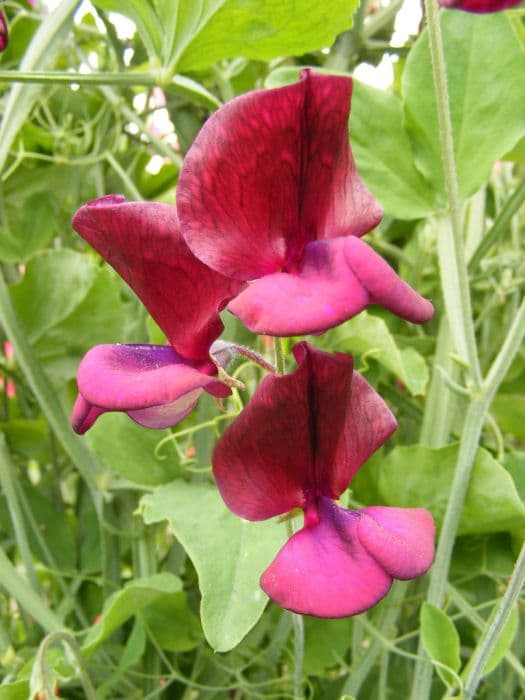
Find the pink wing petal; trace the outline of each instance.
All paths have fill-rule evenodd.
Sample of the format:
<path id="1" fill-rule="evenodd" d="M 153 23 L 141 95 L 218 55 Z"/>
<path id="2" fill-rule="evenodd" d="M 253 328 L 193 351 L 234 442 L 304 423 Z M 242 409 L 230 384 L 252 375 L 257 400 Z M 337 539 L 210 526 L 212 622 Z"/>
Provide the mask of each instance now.
<path id="1" fill-rule="evenodd" d="M 213 115 L 204 126 L 187 154 L 177 189 L 177 203 L 183 234 L 191 249 L 201 260 L 215 269 L 238 279 L 249 280 L 273 273 L 300 259 L 306 243 L 317 238 L 352 234 L 360 235 L 374 228 L 382 217 L 380 207 L 358 178 L 349 145 L 348 122 L 352 84 L 349 78 L 320 75 L 304 70 L 300 82 L 286 87 L 249 93 L 233 100 Z"/>
<path id="2" fill-rule="evenodd" d="M 404 580 L 414 578 L 426 572 L 432 563 L 434 555 L 434 547 L 435 527 L 431 514 L 423 509 L 411 509 L 374 506 L 362 509 L 358 530 L 359 540 L 367 550 L 382 567 L 386 571 L 395 578 Z"/>
<path id="3" fill-rule="evenodd" d="M 369 553 L 361 543 L 358 534 L 360 519 L 359 513 L 341 509 L 327 499 L 320 499 L 319 505 L 320 523 L 313 527 L 305 527 L 290 538 L 261 577 L 261 588 L 279 605 L 294 612 L 322 617 L 342 617 L 358 614 L 374 605 L 388 593 L 392 583 L 392 578 Z"/>
<path id="4" fill-rule="evenodd" d="M 519 4 L 522 0 L 439 0 L 439 4 L 443 7 L 457 9 L 473 13 L 490 13 L 504 10 Z"/>
<path id="5" fill-rule="evenodd" d="M 77 380 L 81 399 L 77 399 L 73 415 L 73 423 L 78 432 L 85 432 L 103 411 L 125 411 L 135 420 L 145 426 L 158 428 L 171 426 L 183 419 L 193 407 L 199 395 L 204 391 L 219 397 L 225 397 L 231 393 L 229 388 L 214 377 L 215 367 L 211 362 L 191 365 L 168 346 L 138 345 L 100 345 L 91 349 L 82 360 L 78 372 Z"/>
<path id="6" fill-rule="evenodd" d="M 242 517 L 252 520 L 264 519 L 287 512 L 296 507 L 305 507 L 320 490 L 319 482 L 325 479 L 320 464 L 329 464 L 335 469 L 334 458 L 341 436 L 352 376 L 352 359 L 345 355 L 330 355 L 302 343 L 294 349 L 300 367 L 292 374 L 268 376 L 262 381 L 248 405 L 217 443 L 212 460 L 214 475 L 221 495 L 229 508 Z"/>
<path id="7" fill-rule="evenodd" d="M 207 359 L 210 345 L 224 328 L 218 313 L 239 288 L 237 283 L 209 269 L 193 256 L 181 236 L 175 207 L 154 202 L 126 202 L 122 196 L 110 195 L 86 204 L 77 211 L 72 222 L 76 231 L 105 258 L 134 290 L 167 336 L 174 348 L 187 359 Z"/>
<path id="8" fill-rule="evenodd" d="M 228 306 L 229 310 L 240 318 L 252 332 L 277 336 L 289 336 L 323 332 L 351 318 L 371 304 L 378 303 L 407 320 L 420 323 L 428 320 L 433 314 L 433 305 L 420 296 L 395 273 L 391 267 L 364 242 L 353 236 L 312 242 L 306 246 L 304 257 L 299 270 L 295 273 L 279 272 L 251 282 Z"/>

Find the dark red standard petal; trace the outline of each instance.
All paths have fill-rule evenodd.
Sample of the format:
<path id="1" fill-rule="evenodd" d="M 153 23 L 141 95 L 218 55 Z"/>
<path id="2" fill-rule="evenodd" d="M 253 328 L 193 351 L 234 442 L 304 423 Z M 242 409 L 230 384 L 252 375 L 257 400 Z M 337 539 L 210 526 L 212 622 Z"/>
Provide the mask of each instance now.
<path id="1" fill-rule="evenodd" d="M 108 261 L 136 293 L 167 336 L 173 347 L 188 360 L 207 360 L 210 345 L 224 329 L 218 313 L 239 289 L 239 284 L 208 268 L 195 258 L 181 236 L 175 207 L 160 203 L 144 202 L 126 202 L 122 196 L 110 195 L 84 205 L 75 214 L 72 224 L 76 231 Z"/>
<path id="2" fill-rule="evenodd" d="M 450 9 L 457 9 L 473 13 L 479 13 L 481 14 L 501 11 L 520 4 L 521 0 L 438 0 L 439 4 L 443 7 Z"/>
<path id="3" fill-rule="evenodd" d="M 338 497 L 361 465 L 395 428 L 395 419 L 384 402 L 362 378 L 352 372 L 352 359 L 349 355 L 324 353 L 303 342 L 293 348 L 299 367 L 293 374 L 266 376 L 243 412 L 227 430 L 217 444 L 213 457 L 213 468 L 218 487 L 228 507 L 242 517 L 253 520 L 264 519 L 300 507 L 310 511 L 318 496 Z"/>
<path id="4" fill-rule="evenodd" d="M 358 177 L 349 144 L 348 123 L 352 85 L 350 78 L 320 75 L 304 70 L 299 83 L 281 88 L 255 91 L 234 99 L 215 113 L 205 124 L 188 153 L 181 173 L 177 190 L 177 203 L 183 235 L 194 253 L 204 262 L 220 272 L 242 280 L 250 280 L 279 271 L 284 267 L 292 268 L 300 260 L 307 241 L 334 236 L 361 235 L 375 227 L 381 218 L 381 209 Z"/>

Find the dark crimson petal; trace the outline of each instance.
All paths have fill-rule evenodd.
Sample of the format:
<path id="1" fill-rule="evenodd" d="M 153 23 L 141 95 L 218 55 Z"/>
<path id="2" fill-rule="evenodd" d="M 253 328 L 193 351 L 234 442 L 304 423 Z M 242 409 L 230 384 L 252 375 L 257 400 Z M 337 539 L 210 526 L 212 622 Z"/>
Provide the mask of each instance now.
<path id="1" fill-rule="evenodd" d="M 158 428 L 171 426 L 183 419 L 193 407 L 199 395 L 204 391 L 219 397 L 224 397 L 232 393 L 228 387 L 213 376 L 216 369 L 211 360 L 206 364 L 192 366 L 168 346 L 136 345 L 100 345 L 91 349 L 82 360 L 77 375 L 78 388 L 82 398 L 77 400 L 73 415 L 73 425 L 78 432 L 85 432 L 102 411 L 125 411 L 135 420 L 143 425 Z"/>
<path id="2" fill-rule="evenodd" d="M 126 202 L 122 196 L 110 195 L 84 205 L 75 214 L 72 224 L 76 231 L 106 259 L 132 288 L 165 333 L 176 351 L 188 359 L 203 360 L 207 358 L 210 345 L 224 329 L 218 313 L 239 288 L 237 283 L 209 269 L 193 256 L 181 236 L 175 207 L 165 204 L 149 202 Z"/>
<path id="3" fill-rule="evenodd" d="M 366 188 L 358 176 L 350 145 L 348 127 L 352 90 L 352 80 L 347 77 L 322 75 L 305 69 L 301 75 L 305 90 L 305 123 L 301 197 L 301 229 L 308 240 L 350 235 L 360 236 L 370 231 L 380 223 L 383 213 L 379 203 Z"/>
<path id="4" fill-rule="evenodd" d="M 7 24 L 4 13 L 0 10 L 0 52 L 4 51 L 8 44 L 8 29 Z"/>
<path id="5" fill-rule="evenodd" d="M 458 9 L 473 13 L 490 13 L 504 10 L 520 4 L 521 0 L 442 0 L 438 0 L 439 4 L 443 7 L 451 9 Z"/>
<path id="6" fill-rule="evenodd" d="M 360 542 L 358 531 L 361 518 L 360 513 L 342 509 L 327 499 L 320 499 L 318 506 L 320 521 L 318 525 L 304 528 L 291 537 L 261 577 L 261 588 L 280 606 L 298 613 L 330 618 L 343 617 L 361 613 L 379 602 L 390 590 L 392 578 Z"/>
<path id="7" fill-rule="evenodd" d="M 434 553 L 435 526 L 431 514 L 423 509 L 413 509 L 373 506 L 360 511 L 361 517 L 358 528 L 359 540 L 385 571 L 395 578 L 404 580 L 414 578 L 426 572 L 432 564 Z"/>
<path id="8" fill-rule="evenodd" d="M 264 519 L 287 512 L 296 507 L 305 507 L 314 499 L 318 489 L 318 465 L 320 461 L 328 462 L 335 454 L 348 402 L 352 370 L 352 358 L 345 355 L 329 355 L 303 343 L 295 350 L 299 366 L 292 374 L 268 376 L 262 381 L 248 405 L 217 443 L 212 460 L 214 475 L 220 492 L 227 506 L 239 516 L 252 520 Z"/>
<path id="9" fill-rule="evenodd" d="M 281 88 L 255 91 L 234 99 L 215 113 L 205 124 L 188 153 L 181 173 L 177 190 L 177 204 L 183 234 L 191 249 L 201 260 L 215 269 L 238 279 L 249 280 L 273 273 L 299 260 L 306 243 L 317 238 L 352 234 L 361 235 L 376 226 L 381 217 L 380 207 L 358 178 L 349 145 L 348 123 L 352 80 L 348 78 L 313 74 L 306 69 L 298 83 Z"/>
<path id="10" fill-rule="evenodd" d="M 317 488 L 320 495 L 337 499 L 345 490 L 353 477 L 365 462 L 389 437 L 397 427 L 397 422 L 393 414 L 380 396 L 366 381 L 360 374 L 353 371 L 349 401 L 339 409 L 344 417 L 344 425 L 339 428 L 340 438 L 336 443 L 334 435 L 333 442 L 337 451 L 333 454 L 329 449 L 317 451 Z M 317 412 L 317 432 L 319 444 L 323 444 L 319 437 L 325 433 L 330 444 L 330 431 L 324 424 L 324 420 L 331 408 L 331 394 L 327 391 L 322 404 L 320 403 Z"/>
<path id="11" fill-rule="evenodd" d="M 370 304 L 378 303 L 407 320 L 418 323 L 427 321 L 432 315 L 434 310 L 431 303 L 419 295 L 397 275 L 391 267 L 363 241 L 353 236 L 312 242 L 307 245 L 300 268 L 294 273 L 278 272 L 252 282 L 228 305 L 228 309 L 237 316 L 252 332 L 277 336 L 289 336 L 323 332 L 354 316 Z"/>

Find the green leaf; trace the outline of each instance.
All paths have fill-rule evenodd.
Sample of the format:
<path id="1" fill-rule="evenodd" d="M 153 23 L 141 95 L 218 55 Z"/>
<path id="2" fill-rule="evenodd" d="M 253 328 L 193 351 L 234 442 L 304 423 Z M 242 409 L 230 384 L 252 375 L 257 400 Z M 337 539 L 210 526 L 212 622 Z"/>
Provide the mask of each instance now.
<path id="1" fill-rule="evenodd" d="M 363 310 L 359 315 L 348 321 L 326 335 L 326 341 L 331 349 L 364 355 L 361 362 L 366 365 L 366 358 L 371 357 L 391 372 L 403 382 L 412 395 L 425 395 L 429 377 L 428 367 L 424 359 L 417 351 L 410 347 L 401 349 L 397 345 L 384 320 Z"/>
<path id="2" fill-rule="evenodd" d="M 431 511 L 439 528 L 443 519 L 458 453 L 458 445 L 454 444 L 441 448 L 430 448 L 420 445 L 406 447 L 398 446 L 384 458 L 379 475 L 379 490 L 385 505 L 405 507 L 425 507 Z M 485 449 L 479 447 L 475 460 L 459 527 L 459 534 L 477 534 L 504 531 L 516 531 L 525 527 L 525 508 L 520 499 L 510 475 Z"/>
<path id="3" fill-rule="evenodd" d="M 220 100 L 214 95 L 207 90 L 198 82 L 185 76 L 179 75 L 175 75 L 172 80 L 171 84 L 171 88 L 174 93 L 182 97 L 186 98 L 211 110 L 218 109 L 221 105 Z"/>
<path id="4" fill-rule="evenodd" d="M 159 599 L 143 611 L 143 616 L 156 641 L 162 649 L 178 653 L 191 650 L 198 646 L 202 640 L 202 632 L 199 620 L 189 607 L 187 597 L 183 591 Z"/>
<path id="5" fill-rule="evenodd" d="M 82 648 L 85 653 L 90 653 L 94 650 L 129 618 L 164 595 L 179 592 L 182 588 L 182 581 L 176 576 L 170 573 L 164 572 L 146 578 L 133 580 L 121 590 L 111 595 L 105 602 L 100 621 L 95 624 L 89 631 Z"/>
<path id="6" fill-rule="evenodd" d="M 521 394 L 498 393 L 491 406 L 491 411 L 496 419 L 500 427 L 504 432 L 512 434 L 521 439 L 525 439 L 525 396 Z"/>
<path id="7" fill-rule="evenodd" d="M 339 666 L 346 653 L 351 638 L 352 622 L 349 618 L 326 620 L 304 616 L 305 641 L 304 660 L 305 671 L 307 675 L 317 675 L 322 676 L 335 666 Z"/>
<path id="8" fill-rule="evenodd" d="M 525 504 L 525 451 L 515 451 L 509 453 L 505 456 L 504 465 L 507 470 L 511 475 L 521 499 Z"/>
<path id="9" fill-rule="evenodd" d="M 29 680 L 21 680 L 0 685 L 0 700 L 26 700 L 29 696 Z"/>
<path id="10" fill-rule="evenodd" d="M 22 203 L 22 216 L 15 230 L 4 230 L 0 232 L 0 259 L 7 262 L 25 261 L 34 253 L 48 243 L 54 233 L 55 223 L 55 214 L 50 193 L 36 193 Z"/>
<path id="11" fill-rule="evenodd" d="M 507 153 L 525 133 L 525 55 L 507 13 L 494 13 L 484 16 L 461 12 L 442 12 L 441 17 L 448 81 L 460 195 L 464 197 L 472 195 L 488 177 L 494 161 Z M 413 141 L 416 165 L 444 202 L 443 172 L 440 160 L 438 131 L 427 30 L 416 42 L 409 54 L 403 76 L 403 90 L 408 132 Z"/>
<path id="12" fill-rule="evenodd" d="M 21 282 L 10 288 L 13 303 L 31 342 L 35 342 L 46 331 L 64 319 L 77 307 L 87 294 L 94 281 L 96 273 L 96 266 L 87 256 L 68 250 L 47 251 L 47 252 L 31 259 L 26 268 L 26 272 Z"/>
<path id="13" fill-rule="evenodd" d="M 263 2 L 255 0 L 178 0 L 177 35 L 173 44 L 172 63 L 176 63 L 179 72 L 206 68 L 220 59 L 240 56 L 260 60 L 269 60 L 282 55 L 298 55 L 330 46 L 338 34 L 351 27 L 353 13 L 357 5 L 356 0 L 334 0 L 329 4 L 311 0 L 296 0 L 292 2 Z"/>
<path id="14" fill-rule="evenodd" d="M 432 661 L 437 662 L 436 667 L 438 674 L 447 685 L 453 684 L 455 677 L 444 669 L 443 665 L 455 672 L 460 669 L 460 639 L 454 624 L 443 611 L 430 603 L 424 602 L 422 606 L 420 618 L 421 626 L 421 638 L 425 649 Z"/>
<path id="15" fill-rule="evenodd" d="M 152 494 L 145 496 L 141 501 L 143 517 L 147 524 L 167 520 L 197 570 L 202 598 L 201 607 L 201 617 L 204 633 L 211 646 L 217 651 L 225 652 L 235 647 L 252 628 L 260 617 L 268 599 L 259 587 L 259 577 L 276 554 L 285 539 L 284 527 L 273 521 L 257 523 L 245 521 L 228 511 L 215 488 L 210 485 L 178 481 L 159 488 Z"/>
<path id="16" fill-rule="evenodd" d="M 493 647 L 483 671 L 483 675 L 487 675 L 493 671 L 503 659 L 510 648 L 517 633 L 519 625 L 519 613 L 517 605 L 512 608 L 507 620 L 500 633 Z"/>
<path id="17" fill-rule="evenodd" d="M 155 455 L 155 450 L 160 440 L 171 433 L 167 430 L 148 430 L 136 424 L 126 414 L 120 413 L 102 415 L 86 435 L 86 440 L 94 452 L 107 467 L 117 474 L 135 483 L 152 486 L 172 481 L 179 473 L 175 451 L 170 451 L 168 459 L 164 454 L 162 459 Z"/>
<path id="18" fill-rule="evenodd" d="M 371 87 L 354 79 L 354 86 L 350 119 L 350 133 L 352 148 L 359 174 L 367 186 L 378 199 L 386 212 L 394 217 L 408 220 L 424 217 L 433 212 L 435 208 L 432 191 L 428 183 L 416 167 L 410 141 L 405 129 L 402 102 L 397 96 L 391 93 Z M 433 89 L 430 82 L 428 88 Z"/>
<path id="19" fill-rule="evenodd" d="M 57 7 L 55 11 L 47 15 L 35 33 L 31 42 L 19 66 L 19 71 L 26 72 L 43 70 L 54 62 L 62 49 L 76 9 L 80 2 L 79 0 L 63 0 Z M 5 162 L 14 139 L 24 124 L 33 106 L 45 86 L 42 85 L 15 83 L 11 88 L 3 110 L 2 121 L 0 127 L 0 170 L 4 170 Z"/>

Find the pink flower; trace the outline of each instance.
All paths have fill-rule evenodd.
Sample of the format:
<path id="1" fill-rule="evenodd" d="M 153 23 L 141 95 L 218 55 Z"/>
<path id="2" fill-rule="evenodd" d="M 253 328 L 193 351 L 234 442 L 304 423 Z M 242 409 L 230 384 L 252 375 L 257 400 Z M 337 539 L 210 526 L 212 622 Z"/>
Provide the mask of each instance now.
<path id="1" fill-rule="evenodd" d="M 433 314 L 433 306 L 409 287 L 360 237 L 374 228 L 382 218 L 381 207 L 359 179 L 349 144 L 348 123 L 352 83 L 350 78 L 321 75 L 305 69 L 298 83 L 278 89 L 255 91 L 234 99 L 216 112 L 203 127 L 186 157 L 177 188 L 177 202 L 182 234 L 193 253 L 208 266 L 232 278 L 248 283 L 228 306 L 252 332 L 280 336 L 319 333 L 354 316 L 370 304 L 378 303 L 410 322 L 426 322 Z"/>
<path id="2" fill-rule="evenodd" d="M 295 612 L 323 617 L 340 617 L 360 613 L 375 604 L 387 594 L 394 578 L 409 579 L 423 574 L 432 562 L 434 550 L 434 523 L 427 510 L 375 506 L 356 511 L 343 509 L 334 503 L 366 460 L 396 429 L 395 418 L 381 398 L 359 374 L 353 372 L 351 356 L 324 353 L 303 342 L 296 345 L 293 351 L 299 366 L 292 374 L 267 376 L 259 386 L 249 404 L 219 440 L 213 456 L 213 469 L 218 488 L 228 507 L 239 516 L 251 520 L 262 520 L 300 508 L 304 511 L 304 527 L 290 538 L 261 577 L 261 586 L 276 603 Z"/>
<path id="3" fill-rule="evenodd" d="M 7 48 L 9 35 L 8 32 L 8 28 L 6 19 L 4 13 L 0 10 L 0 52 L 3 52 Z"/>
<path id="4" fill-rule="evenodd" d="M 217 365 L 222 366 L 230 359 L 228 344 L 215 340 L 224 329 L 218 313 L 237 291 L 239 284 L 209 269 L 193 256 L 181 236 L 175 207 L 159 203 L 127 202 L 120 195 L 110 195 L 87 203 L 77 211 L 72 222 L 75 230 L 106 259 L 137 294 L 169 340 L 170 345 L 99 345 L 90 350 L 82 360 L 78 372 L 79 394 L 73 410 L 72 423 L 76 432 L 84 433 L 102 413 L 109 411 L 125 411 L 133 420 L 147 427 L 164 428 L 178 423 L 190 412 L 203 391 L 217 397 L 225 397 L 231 393 L 230 389 L 217 378 Z"/>
<path id="5" fill-rule="evenodd" d="M 504 10 L 519 4 L 522 0 L 437 0 L 442 7 L 449 9 L 458 9 L 469 12 L 482 14 L 496 12 Z"/>

